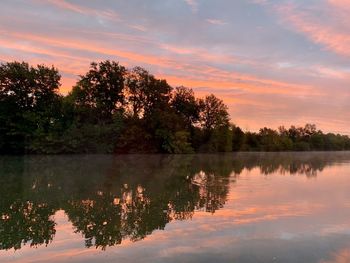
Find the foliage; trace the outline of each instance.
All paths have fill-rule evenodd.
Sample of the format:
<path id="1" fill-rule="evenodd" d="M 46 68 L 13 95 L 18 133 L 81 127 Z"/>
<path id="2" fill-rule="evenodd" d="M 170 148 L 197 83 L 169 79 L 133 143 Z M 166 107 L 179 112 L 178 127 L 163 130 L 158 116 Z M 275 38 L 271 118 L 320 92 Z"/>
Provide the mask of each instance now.
<path id="1" fill-rule="evenodd" d="M 312 124 L 307 124 L 303 127 L 280 127 L 276 130 L 264 127 L 258 132 L 244 132 L 237 126 L 230 124 L 228 109 L 222 100 L 212 94 L 199 99 L 195 97 L 193 90 L 182 86 L 173 88 L 165 80 L 157 78 L 141 67 L 136 67 L 130 70 L 116 62 L 107 60 L 99 63 L 92 62 L 87 73 L 81 76 L 71 92 L 65 96 L 59 95 L 60 75 L 56 68 L 39 65 L 34 67 L 24 62 L 8 62 L 0 65 L 0 149 L 0 153 L 11 154 L 36 153 L 45 154 L 74 153 L 177 153 L 249 151 L 298 151 L 321 150 L 350 150 L 350 140 L 348 136 L 329 133 L 325 134 Z"/>
<path id="2" fill-rule="evenodd" d="M 204 129 L 209 130 L 218 128 L 222 126 L 227 126 L 229 123 L 229 115 L 227 111 L 228 109 L 226 105 L 224 104 L 222 100 L 219 99 L 212 94 L 208 96 L 207 96 L 203 99 L 199 100 L 200 114 L 200 118 L 201 124 Z"/>
<path id="3" fill-rule="evenodd" d="M 0 120 L 1 124 L 0 133 L 0 153 L 23 153 L 28 151 L 31 141 L 39 132 L 48 134 L 54 129 L 59 121 L 60 113 L 60 97 L 57 93 L 60 85 L 60 76 L 57 70 L 53 67 L 48 67 L 41 65 L 34 67 L 30 66 L 26 63 L 13 62 L 0 65 Z"/>
<path id="4" fill-rule="evenodd" d="M 87 110 L 96 115 L 98 122 L 107 122 L 111 120 L 114 113 L 124 102 L 124 97 L 123 93 L 124 87 L 124 76 L 127 70 L 122 66 L 121 66 L 116 62 L 112 62 L 107 60 L 98 64 L 93 62 L 89 71 L 85 75 L 81 76 L 79 81 L 73 89 L 71 95 L 76 106 Z"/>
<path id="5" fill-rule="evenodd" d="M 307 124 L 303 127 L 298 127 L 292 126 L 288 129 L 282 126 L 277 131 L 267 128 L 260 129 L 259 133 L 255 133 L 247 132 L 245 135 L 245 141 L 242 147 L 237 150 L 260 151 L 313 151 L 350 150 L 349 144 L 350 142 L 350 138 L 347 136 L 331 133 L 325 134 L 321 131 L 316 129 L 315 124 Z"/>

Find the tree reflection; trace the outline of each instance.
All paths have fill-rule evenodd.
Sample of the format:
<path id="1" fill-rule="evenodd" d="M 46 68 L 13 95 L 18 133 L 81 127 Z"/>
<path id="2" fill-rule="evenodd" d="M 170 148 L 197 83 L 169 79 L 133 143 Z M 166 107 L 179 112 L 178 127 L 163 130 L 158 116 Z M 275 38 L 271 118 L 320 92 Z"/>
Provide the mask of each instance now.
<path id="1" fill-rule="evenodd" d="M 350 159 L 349 154 L 298 154 L 250 154 L 222 155 L 150 156 L 137 155 L 123 156 L 97 156 L 7 157 L 0 158 L 0 220 L 0 249 L 19 249 L 25 244 L 35 247 L 52 241 L 56 231 L 55 227 L 54 214 L 59 210 L 64 210 L 74 227 L 76 233 L 84 235 L 86 247 L 104 248 L 119 244 L 124 240 L 138 241 L 151 234 L 154 230 L 163 229 L 171 220 L 188 220 L 199 210 L 213 213 L 224 206 L 229 190 L 229 185 L 245 169 L 250 170 L 259 167 L 261 174 L 282 173 L 315 176 L 327 166 Z"/>
<path id="2" fill-rule="evenodd" d="M 136 241 L 144 238 L 155 230 L 162 229 L 172 220 L 183 220 L 190 219 L 196 210 L 202 209 L 212 213 L 224 205 L 228 191 L 228 183 L 223 183 L 219 176 L 215 176 L 215 167 L 213 173 L 207 175 L 204 171 L 194 172 L 199 168 L 193 167 L 193 156 L 176 160 L 171 157 L 164 158 L 158 157 L 137 160 L 127 158 L 121 162 L 117 160 L 114 164 L 118 169 L 107 169 L 107 177 L 100 189 L 89 193 L 88 198 L 69 200 L 63 208 L 67 213 L 77 232 L 82 233 L 85 237 L 87 247 L 94 246 L 104 248 L 120 243 L 125 239 Z M 133 175 L 140 175 L 136 179 Z M 231 174 L 227 172 L 226 177 Z"/>
<path id="3" fill-rule="evenodd" d="M 44 203 L 40 203 L 24 202 L 20 200 L 13 202 L 6 210 L 1 207 L 0 240 L 0 249 L 8 249 L 12 248 L 16 249 L 20 249 L 23 244 L 30 243 L 30 246 L 37 246 L 43 244 L 49 244 L 52 240 L 55 234 L 55 222 L 50 217 L 54 214 L 55 210 Z"/>

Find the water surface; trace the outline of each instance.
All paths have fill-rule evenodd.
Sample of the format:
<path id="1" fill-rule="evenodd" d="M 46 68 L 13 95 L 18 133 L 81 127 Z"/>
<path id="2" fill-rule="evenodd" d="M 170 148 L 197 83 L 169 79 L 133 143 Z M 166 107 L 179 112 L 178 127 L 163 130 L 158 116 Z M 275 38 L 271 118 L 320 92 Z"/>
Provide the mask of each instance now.
<path id="1" fill-rule="evenodd" d="M 330 153 L 253 153 L 206 155 L 169 156 L 155 155 L 150 156 L 140 155 L 116 156 L 93 155 L 85 156 L 48 156 L 0 157 L 0 262 L 207 262 L 317 262 L 321 263 L 336 262 L 350 262 L 350 153 L 328 152 Z"/>

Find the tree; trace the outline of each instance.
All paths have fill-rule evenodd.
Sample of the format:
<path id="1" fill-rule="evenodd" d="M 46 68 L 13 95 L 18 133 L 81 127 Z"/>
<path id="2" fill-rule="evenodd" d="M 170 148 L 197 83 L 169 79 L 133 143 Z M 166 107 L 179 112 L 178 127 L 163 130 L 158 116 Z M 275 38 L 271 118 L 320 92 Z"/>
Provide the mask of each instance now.
<path id="1" fill-rule="evenodd" d="M 113 114 L 119 109 L 121 109 L 124 102 L 124 78 L 127 70 L 117 62 L 107 60 L 99 63 L 92 62 L 89 70 L 85 75 L 81 76 L 79 81 L 73 89 L 71 95 L 74 99 L 75 105 L 83 108 L 97 114 L 97 120 L 101 121 L 102 123 L 111 121 Z"/>
<path id="2" fill-rule="evenodd" d="M 199 100 L 200 110 L 200 118 L 203 129 L 210 130 L 223 126 L 228 126 L 229 124 L 229 115 L 227 111 L 227 107 L 223 102 L 222 100 L 217 98 L 215 95 L 211 94 L 212 95 L 207 96 L 203 99 Z"/>
<path id="3" fill-rule="evenodd" d="M 144 141 L 144 135 L 147 135 L 148 146 L 142 143 L 142 149 L 152 149 L 156 148 L 156 151 L 165 152 L 172 152 L 173 147 L 171 146 L 176 132 L 182 129 L 179 123 L 179 118 L 170 106 L 170 100 L 172 88 L 165 80 L 158 79 L 156 78 L 146 70 L 140 67 L 134 67 L 126 76 L 126 102 L 125 110 L 131 118 L 127 123 L 131 125 L 131 127 L 126 126 L 126 131 L 132 133 L 132 140 L 130 140 L 123 135 L 121 145 L 126 144 L 126 145 L 133 144 L 136 142 Z M 134 131 L 140 130 L 140 127 L 143 132 L 137 134 Z"/>
<path id="4" fill-rule="evenodd" d="M 259 132 L 260 144 L 262 148 L 262 150 L 267 151 L 278 151 L 279 149 L 279 138 L 278 134 L 275 130 L 264 127 L 265 128 L 260 129 Z"/>
<path id="5" fill-rule="evenodd" d="M 146 90 L 149 84 L 151 76 L 146 70 L 140 67 L 136 67 L 127 73 L 126 78 L 126 94 L 127 106 L 130 113 L 133 118 L 141 118 L 144 113 L 146 94 Z"/>
<path id="6" fill-rule="evenodd" d="M 183 118 L 186 126 L 187 126 L 187 128 L 194 126 L 199 120 L 199 113 L 200 109 L 195 97 L 194 94 L 193 90 L 185 87 L 181 86 L 176 88 L 174 91 L 173 97 L 171 101 L 171 106 L 174 108 L 175 112 Z"/>
<path id="7" fill-rule="evenodd" d="M 40 65 L 33 67 L 26 63 L 12 62 L 0 64 L 0 120 L 2 124 L 0 131 L 0 151 L 19 153 L 28 150 L 30 142 L 34 133 L 38 131 L 48 132 L 51 126 L 56 125 L 59 117 L 59 107 L 60 97 L 58 94 L 58 89 L 60 85 L 60 76 L 56 68 Z"/>
<path id="8" fill-rule="evenodd" d="M 165 80 L 157 79 L 146 70 L 140 67 L 134 67 L 126 76 L 126 92 L 127 107 L 132 117 L 137 118 L 146 118 L 152 115 L 156 111 L 168 106 L 169 101 L 170 97 L 170 93 L 172 89 Z"/>
<path id="9" fill-rule="evenodd" d="M 244 142 L 245 135 L 243 131 L 242 131 L 240 127 L 233 125 L 231 126 L 232 134 L 232 149 L 233 151 L 237 151 L 241 150 L 242 147 Z"/>
<path id="10" fill-rule="evenodd" d="M 206 151 L 211 152 L 231 152 L 232 150 L 232 143 L 233 135 L 232 131 L 229 126 L 221 126 L 211 131 L 209 140 L 207 144 L 207 148 Z"/>
<path id="11" fill-rule="evenodd" d="M 164 79 L 158 79 L 140 66 L 128 70 L 117 62 L 108 60 L 97 63 L 91 63 L 89 71 L 81 77 L 67 97 L 58 93 L 61 76 L 56 68 L 39 65 L 34 67 L 24 62 L 13 62 L 0 64 L 0 153 L 39 153 L 46 154 L 69 153 L 160 153 L 223 152 L 243 150 L 251 151 L 322 150 L 350 150 L 350 137 L 337 134 L 323 134 L 313 123 L 300 127 L 292 126 L 287 130 L 283 125 L 276 130 L 264 128 L 257 132 L 244 132 L 238 127 L 229 123 L 228 109 L 222 100 L 212 94 L 200 99 L 195 98 L 193 90 L 182 86 L 173 89 Z"/>
<path id="12" fill-rule="evenodd" d="M 311 124 L 307 123 L 304 127 L 304 128 L 303 132 L 304 136 L 308 137 L 308 138 L 315 134 L 316 134 L 317 130 L 316 126 L 315 124 Z"/>

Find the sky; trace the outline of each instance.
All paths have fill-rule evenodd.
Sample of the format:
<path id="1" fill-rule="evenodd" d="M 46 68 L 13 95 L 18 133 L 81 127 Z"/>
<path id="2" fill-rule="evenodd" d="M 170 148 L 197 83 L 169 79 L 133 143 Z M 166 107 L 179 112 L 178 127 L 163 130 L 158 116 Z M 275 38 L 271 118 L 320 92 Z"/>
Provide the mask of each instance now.
<path id="1" fill-rule="evenodd" d="M 40 64 L 53 65 L 59 69 L 62 76 L 61 93 L 66 94 L 78 79 L 78 75 L 84 74 L 92 61 L 114 60 L 129 68 L 142 66 L 159 78 L 165 78 L 173 87 L 183 85 L 192 88 L 198 97 L 213 93 L 228 105 L 231 121 L 245 130 L 255 131 L 264 126 L 273 128 L 310 123 L 327 132 L 350 134 L 350 0 L 0 0 L 0 62 L 15 61 L 26 61 L 33 65 Z"/>

